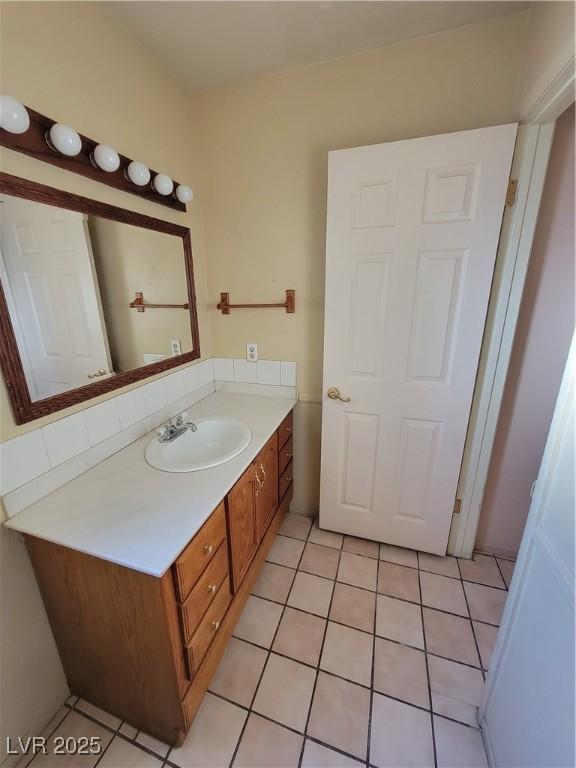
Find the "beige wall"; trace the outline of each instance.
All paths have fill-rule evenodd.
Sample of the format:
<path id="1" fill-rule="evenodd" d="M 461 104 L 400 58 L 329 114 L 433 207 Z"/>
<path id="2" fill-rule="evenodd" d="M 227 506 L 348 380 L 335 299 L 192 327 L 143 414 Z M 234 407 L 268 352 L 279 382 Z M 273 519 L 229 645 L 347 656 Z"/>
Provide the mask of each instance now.
<path id="1" fill-rule="evenodd" d="M 11 94 L 37 110 L 68 124 L 90 137 L 112 144 L 119 151 L 191 185 L 197 194 L 187 214 L 176 212 L 9 150 L 3 150 L 1 156 L 2 170 L 65 190 L 191 227 L 202 356 L 211 355 L 211 334 L 206 302 L 206 262 L 204 254 L 197 169 L 198 152 L 195 99 L 181 89 L 113 17 L 89 3 L 22 3 L 2 3 L 0 41 L 0 84 L 2 92 Z M 97 400 L 40 421 L 18 427 L 14 423 L 3 381 L 0 385 L 0 442 L 75 410 L 95 404 Z"/>
<path id="2" fill-rule="evenodd" d="M 209 297 L 214 302 L 222 291 L 229 291 L 232 301 L 262 302 L 282 299 L 285 288 L 296 288 L 296 313 L 292 316 L 276 310 L 242 310 L 228 316 L 212 311 L 213 348 L 218 356 L 244 357 L 246 341 L 257 341 L 261 358 L 297 360 L 299 391 L 319 396 L 322 386 L 322 368 L 327 157 L 328 150 L 499 124 L 515 120 L 527 12 L 521 13 L 322 64 L 263 77 L 235 86 L 207 92 L 201 98 L 201 180 L 206 247 L 210 256 Z M 320 438 L 320 405 L 299 403 L 295 453 L 297 458 L 294 508 L 301 510 L 318 506 Z"/>
<path id="3" fill-rule="evenodd" d="M 210 256 L 209 287 L 212 301 L 223 291 L 230 291 L 232 300 L 269 301 L 281 299 L 285 288 L 296 288 L 297 313 L 290 316 L 280 311 L 239 311 L 227 317 L 215 312 L 212 325 L 216 355 L 243 357 L 246 341 L 257 341 L 262 358 L 298 360 L 299 390 L 317 394 L 321 392 L 327 154 L 329 150 L 503 123 L 517 119 L 517 90 L 527 17 L 524 11 L 492 21 L 410 41 L 331 62 L 263 77 L 240 85 L 206 92 L 201 99 L 201 178 L 206 246 Z"/>
<path id="4" fill-rule="evenodd" d="M 526 50 L 521 85 L 520 116 L 524 116 L 556 78 L 568 67 L 573 71 L 574 65 L 574 52 L 575 4 L 569 0 L 533 2 L 529 18 L 527 33 Z"/>
<path id="5" fill-rule="evenodd" d="M 83 133 L 115 146 L 118 150 L 197 188 L 197 144 L 194 129 L 194 104 L 112 17 L 87 3 L 4 3 L 1 10 L 0 67 L 0 88 L 39 111 L 70 124 Z M 64 678 L 35 581 L 22 542 L 13 532 L 2 531 L 2 565 L 0 573 L 1 630 L 0 689 L 1 751 L 5 750 L 5 735 L 23 736 L 40 728 L 64 694 Z M 205 358 L 211 354 L 210 330 L 206 307 L 206 276 L 198 193 L 186 216 L 11 151 L 2 151 L 2 170 L 10 173 L 191 227 L 194 252 L 202 353 Z M 2 380 L 0 395 L 0 442 L 51 419 L 21 427 L 15 426 Z M 80 408 L 95 404 L 93 399 Z"/>
<path id="6" fill-rule="evenodd" d="M 530 487 L 537 476 L 574 328 L 575 195 L 574 188 L 574 106 L 558 119 L 519 317 L 485 491 L 476 542 L 479 547 L 503 553 L 514 553 L 518 550 L 530 504 Z"/>
<path id="7" fill-rule="evenodd" d="M 141 312 L 129 307 L 137 291 L 144 292 L 144 303 L 181 304 L 188 302 L 185 260 L 181 238 L 98 217 L 90 217 L 88 224 L 107 334 L 114 369 L 117 373 L 144 366 L 143 354 L 152 353 L 170 356 L 170 340 L 180 340 L 182 353 L 192 350 L 190 317 L 188 312 L 181 309 L 151 309 Z"/>

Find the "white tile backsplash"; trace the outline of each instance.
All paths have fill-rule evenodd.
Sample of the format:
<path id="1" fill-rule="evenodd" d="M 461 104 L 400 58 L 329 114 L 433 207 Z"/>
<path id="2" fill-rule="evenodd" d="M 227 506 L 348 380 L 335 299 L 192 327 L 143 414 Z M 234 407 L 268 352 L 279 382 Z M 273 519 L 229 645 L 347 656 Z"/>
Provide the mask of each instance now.
<path id="1" fill-rule="evenodd" d="M 120 431 L 120 422 L 118 412 L 118 407 L 116 398 L 112 398 L 108 400 L 98 404 L 83 411 L 88 433 L 89 444 L 93 446 L 116 434 Z"/>
<path id="2" fill-rule="evenodd" d="M 234 379 L 236 382 L 247 383 L 257 383 L 258 379 L 258 363 L 254 362 L 249 362 L 243 359 L 233 359 L 234 375 Z"/>
<path id="3" fill-rule="evenodd" d="M 0 494 L 5 494 L 32 480 L 50 469 L 50 464 L 44 441 L 40 430 L 34 430 L 4 443 L 0 447 Z"/>
<path id="4" fill-rule="evenodd" d="M 184 374 L 183 371 L 178 371 L 167 376 L 162 379 L 165 383 L 166 402 L 169 403 L 179 399 L 186 394 L 184 378 Z"/>
<path id="5" fill-rule="evenodd" d="M 281 385 L 281 361 L 274 361 L 260 360 L 257 364 L 258 371 L 257 372 L 257 380 L 259 384 L 272 385 Z"/>
<path id="6" fill-rule="evenodd" d="M 281 385 L 286 386 L 296 386 L 296 362 L 291 362 L 281 361 Z"/>
<path id="7" fill-rule="evenodd" d="M 90 447 L 85 419 L 83 412 L 78 412 L 41 428 L 51 466 L 54 467 L 81 453 Z"/>
<path id="8" fill-rule="evenodd" d="M 146 414 L 151 415 L 155 412 L 162 409 L 168 403 L 164 379 L 162 378 L 149 383 L 143 386 L 144 393 Z"/>
<path id="9" fill-rule="evenodd" d="M 211 358 L 204 361 L 197 366 L 199 374 L 200 386 L 204 386 L 214 381 L 214 374 L 213 361 Z"/>
<path id="10" fill-rule="evenodd" d="M 233 360 L 228 358 L 213 358 L 214 372 L 214 379 L 217 381 L 234 381 L 234 369 Z"/>
<path id="11" fill-rule="evenodd" d="M 146 417 L 145 401 L 143 387 L 139 387 L 135 389 L 120 395 L 116 399 L 118 406 L 120 425 L 121 429 L 125 429 L 135 423 Z"/>
<path id="12" fill-rule="evenodd" d="M 197 363 L 35 430 L 0 445 L 0 490 L 7 513 L 11 517 L 136 440 L 216 390 L 214 381 L 225 382 L 217 388 L 232 392 L 277 397 L 295 397 L 296 364 L 263 360 L 253 364 L 241 359 L 215 358 Z M 295 382 L 283 387 L 283 378 Z"/>

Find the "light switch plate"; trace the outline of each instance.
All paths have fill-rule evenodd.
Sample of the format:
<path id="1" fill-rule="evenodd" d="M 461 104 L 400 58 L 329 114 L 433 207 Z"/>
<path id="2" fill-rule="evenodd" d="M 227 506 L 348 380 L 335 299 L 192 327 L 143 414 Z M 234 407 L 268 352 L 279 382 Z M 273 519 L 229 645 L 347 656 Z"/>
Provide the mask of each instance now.
<path id="1" fill-rule="evenodd" d="M 258 345 L 255 343 L 247 343 L 246 348 L 246 360 L 249 362 L 258 362 Z"/>

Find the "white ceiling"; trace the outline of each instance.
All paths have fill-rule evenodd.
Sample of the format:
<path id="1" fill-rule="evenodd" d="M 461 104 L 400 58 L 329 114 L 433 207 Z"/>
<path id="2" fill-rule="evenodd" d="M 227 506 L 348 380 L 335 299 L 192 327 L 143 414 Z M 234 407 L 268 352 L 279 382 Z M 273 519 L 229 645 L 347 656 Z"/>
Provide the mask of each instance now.
<path id="1" fill-rule="evenodd" d="M 208 89 L 268 73 L 336 58 L 521 10 L 529 6 L 528 2 L 498 0 L 494 2 L 434 2 L 372 2 L 339 0 L 335 2 L 301 2 L 294 0 L 283 2 L 193 1 L 163 2 L 134 0 L 129 2 L 103 2 L 103 6 L 124 23 L 139 41 L 186 87 Z"/>

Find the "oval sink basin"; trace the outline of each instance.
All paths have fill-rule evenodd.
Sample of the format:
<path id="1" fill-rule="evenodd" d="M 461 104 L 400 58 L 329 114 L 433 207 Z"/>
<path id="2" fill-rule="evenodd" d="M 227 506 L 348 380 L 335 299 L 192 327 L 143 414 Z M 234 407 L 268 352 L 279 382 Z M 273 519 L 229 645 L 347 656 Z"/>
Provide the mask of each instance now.
<path id="1" fill-rule="evenodd" d="M 196 433 L 188 430 L 171 442 L 163 443 L 156 437 L 148 444 L 145 455 L 147 463 L 154 468 L 168 472 L 191 472 L 206 469 L 220 465 L 238 455 L 251 441 L 251 429 L 244 421 L 230 417 L 208 417 L 194 421 L 197 427 Z"/>

